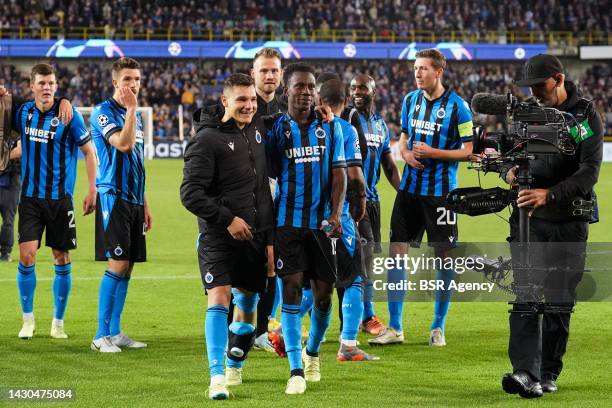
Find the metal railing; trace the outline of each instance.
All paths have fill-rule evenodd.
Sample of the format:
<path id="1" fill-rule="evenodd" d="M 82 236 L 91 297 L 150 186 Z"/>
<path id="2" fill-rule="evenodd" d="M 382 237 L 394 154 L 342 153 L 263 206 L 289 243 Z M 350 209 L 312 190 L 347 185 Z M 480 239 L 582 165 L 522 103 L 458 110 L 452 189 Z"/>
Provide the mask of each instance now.
<path id="1" fill-rule="evenodd" d="M 174 40 L 233 41 L 290 41 L 355 42 L 454 42 L 507 44 L 508 43 L 546 43 L 551 46 L 567 46 L 612 44 L 612 32 L 587 32 L 555 31 L 548 32 L 534 31 L 495 31 L 475 32 L 454 30 L 450 31 L 411 31 L 399 33 L 388 30 L 374 31 L 362 30 L 334 29 L 293 32 L 284 32 L 277 30 L 240 30 L 236 29 L 214 30 L 168 29 L 144 30 L 136 30 L 132 27 L 117 29 L 108 27 L 73 27 L 66 29 L 59 27 L 17 27 L 0 29 L 0 39 L 71 39 L 80 40 L 96 38 L 104 38 L 120 40 Z"/>

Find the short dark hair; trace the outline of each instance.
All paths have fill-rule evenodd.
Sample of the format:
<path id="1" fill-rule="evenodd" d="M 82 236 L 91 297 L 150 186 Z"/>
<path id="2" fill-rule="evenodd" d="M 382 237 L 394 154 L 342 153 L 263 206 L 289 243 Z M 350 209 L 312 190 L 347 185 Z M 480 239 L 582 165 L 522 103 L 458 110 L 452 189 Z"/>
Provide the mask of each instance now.
<path id="1" fill-rule="evenodd" d="M 235 73 L 226 78 L 223 84 L 223 91 L 239 86 L 254 86 L 254 81 L 252 77 L 243 73 Z"/>
<path id="2" fill-rule="evenodd" d="M 442 52 L 437 49 L 427 49 L 416 52 L 416 58 L 428 58 L 432 60 L 432 65 L 437 69 L 441 68 L 444 69 L 446 68 L 446 59 Z"/>
<path id="3" fill-rule="evenodd" d="M 121 70 L 126 69 L 141 69 L 139 62 L 134 59 L 127 57 L 121 57 L 113 62 L 112 71 L 113 75 L 118 74 Z"/>
<path id="4" fill-rule="evenodd" d="M 281 61 L 282 61 L 281 55 L 279 51 L 277 49 L 271 48 L 265 47 L 267 48 L 263 48 L 256 53 L 254 57 L 253 62 L 255 62 L 259 57 L 270 58 L 278 58 L 280 62 Z"/>
<path id="5" fill-rule="evenodd" d="M 335 79 L 336 80 L 341 80 L 340 76 L 337 73 L 329 71 L 327 71 L 320 74 L 319 75 L 316 79 L 316 85 L 319 86 L 325 82 L 329 80 Z"/>
<path id="6" fill-rule="evenodd" d="M 346 88 L 344 84 L 341 80 L 337 79 L 330 79 L 323 82 L 319 91 L 319 95 L 323 103 L 329 105 L 333 107 L 339 106 L 345 102 L 346 94 Z"/>
<path id="7" fill-rule="evenodd" d="M 31 77 L 30 75 L 31 82 L 34 82 L 35 76 L 38 75 L 46 76 L 49 75 L 54 75 L 57 77 L 55 70 L 50 64 L 42 63 L 41 63 L 34 66 L 31 71 Z"/>
<path id="8" fill-rule="evenodd" d="M 284 76 L 283 78 L 285 86 L 288 86 L 289 82 L 291 78 L 296 72 L 309 73 L 314 76 L 315 72 L 314 68 L 310 65 L 303 63 L 293 63 L 284 68 Z"/>

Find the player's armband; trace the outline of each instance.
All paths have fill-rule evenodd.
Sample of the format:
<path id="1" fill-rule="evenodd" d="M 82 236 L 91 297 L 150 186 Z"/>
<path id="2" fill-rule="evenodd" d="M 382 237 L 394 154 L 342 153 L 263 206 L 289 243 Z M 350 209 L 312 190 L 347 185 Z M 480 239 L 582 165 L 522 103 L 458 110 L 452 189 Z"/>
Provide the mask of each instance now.
<path id="1" fill-rule="evenodd" d="M 471 121 L 467 121 L 469 122 L 465 122 L 458 125 L 459 135 L 462 140 L 467 139 L 471 139 L 471 138 L 473 134 L 473 122 Z"/>

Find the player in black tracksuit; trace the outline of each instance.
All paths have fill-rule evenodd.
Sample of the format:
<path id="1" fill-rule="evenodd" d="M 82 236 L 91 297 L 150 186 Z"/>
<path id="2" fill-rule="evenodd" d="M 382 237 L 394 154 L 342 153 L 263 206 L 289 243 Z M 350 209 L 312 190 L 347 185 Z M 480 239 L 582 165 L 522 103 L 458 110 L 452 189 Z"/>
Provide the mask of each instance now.
<path id="1" fill-rule="evenodd" d="M 530 86 L 533 94 L 544 105 L 572 114 L 576 118 L 569 125 L 575 151 L 573 155 L 556 154 L 540 155 L 530 162 L 530 170 L 533 177 L 531 189 L 519 192 L 518 206 L 536 207 L 530 218 L 529 238 L 531 243 L 530 262 L 535 269 L 530 278 L 542 287 L 545 300 L 545 310 L 541 319 L 536 313 L 520 313 L 526 309 L 526 304 L 514 304 L 510 319 L 509 355 L 513 368 L 513 373 L 504 375 L 503 386 L 506 392 L 517 393 L 526 398 L 539 397 L 544 392 L 555 392 L 557 387 L 555 382 L 563 366 L 562 358 L 568 341 L 571 312 L 576 300 L 576 288 L 581 279 L 584 270 L 588 223 L 592 218 L 592 213 L 588 211 L 589 203 L 594 197 L 593 187 L 597 181 L 602 159 L 603 143 L 603 129 L 602 122 L 591 101 L 583 97 L 574 83 L 565 80 L 561 63 L 554 57 L 547 55 L 539 55 L 528 60 L 525 70 L 525 78 L 518 85 Z M 510 221 L 510 242 L 517 242 L 519 234 L 519 213 L 515 205 Z M 511 185 L 516 181 L 514 168 L 504 177 Z M 511 245 L 514 260 L 519 258 L 517 245 Z M 515 283 L 525 278 L 515 270 Z"/>
<path id="2" fill-rule="evenodd" d="M 184 178 L 181 187 L 181 199 L 184 206 L 198 217 L 199 230 L 198 255 L 201 275 L 208 294 L 208 307 L 206 315 L 206 342 L 211 379 L 209 399 L 225 399 L 229 397 L 227 386 L 241 383 L 241 371 L 245 358 L 255 339 L 254 317 L 259 294 L 265 290 L 268 267 L 273 266 L 273 205 L 268 181 L 264 134 L 261 122 L 253 120 L 256 107 L 256 97 L 252 79 L 245 74 L 234 74 L 224 82 L 223 106 L 215 105 L 199 111 L 194 119 L 195 135 L 186 146 L 185 153 Z M 228 312 L 231 296 L 235 309 L 228 336 Z M 227 371 L 224 370 L 224 353 L 227 348 Z"/>

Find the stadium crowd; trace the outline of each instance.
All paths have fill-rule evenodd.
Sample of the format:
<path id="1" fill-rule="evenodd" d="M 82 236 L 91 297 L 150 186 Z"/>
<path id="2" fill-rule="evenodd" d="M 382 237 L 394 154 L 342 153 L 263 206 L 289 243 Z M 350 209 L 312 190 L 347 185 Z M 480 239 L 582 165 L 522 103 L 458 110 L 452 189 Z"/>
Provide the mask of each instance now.
<path id="1" fill-rule="evenodd" d="M 186 61 L 142 61 L 143 82 L 140 95 L 140 106 L 153 106 L 154 134 L 155 140 L 175 140 L 179 135 L 178 106 L 182 104 L 184 134 L 189 135 L 192 112 L 197 108 L 214 103 L 218 100 L 223 80 L 233 72 L 248 72 L 250 66 L 248 61 L 222 61 L 208 62 Z M 386 120 L 393 134 L 398 135 L 402 99 L 407 91 L 415 87 L 411 64 L 400 62 L 391 63 L 382 61 L 322 62 L 315 62 L 317 72 L 332 71 L 341 73 L 346 84 L 359 72 L 368 73 L 377 79 L 377 109 Z M 513 85 L 515 79 L 521 77 L 521 63 L 454 63 L 449 65 L 445 77 L 445 83 L 456 91 L 460 96 L 469 101 L 476 92 L 486 92 L 505 94 L 509 88 L 516 95 L 522 96 L 521 89 Z M 109 67 L 94 61 L 81 63 L 73 70 L 56 63 L 59 75 L 59 93 L 72 99 L 74 106 L 92 106 L 112 94 L 110 72 Z M 593 98 L 606 126 L 606 135 L 612 135 L 612 64 L 594 64 L 581 77 L 567 79 L 576 80 L 589 98 Z M 27 97 L 29 93 L 29 78 L 26 73 L 18 72 L 14 66 L 3 64 L 0 70 L 0 80 L 8 88 Z"/>
<path id="2" fill-rule="evenodd" d="M 108 26 L 107 34 L 112 37 L 114 32 L 151 33 L 158 31 L 190 29 L 195 36 L 209 31 L 221 36 L 225 30 L 250 31 L 281 34 L 288 32 L 307 38 L 311 30 L 346 29 L 374 30 L 384 37 L 392 32 L 402 37 L 413 30 L 440 31 L 459 30 L 468 33 L 481 33 L 486 30 L 503 31 L 532 31 L 544 33 L 551 31 L 572 31 L 611 32 L 612 26 L 608 0 L 513 0 L 502 2 L 490 0 L 413 1 L 399 0 L 340 0 L 332 2 L 317 0 L 307 2 L 272 0 L 228 0 L 224 1 L 166 0 L 145 1 L 139 0 L 96 1 L 92 0 L 28 0 L 21 2 L 13 0 L 1 0 L 0 29 L 23 27 L 33 30 L 47 26 L 64 28 Z"/>

